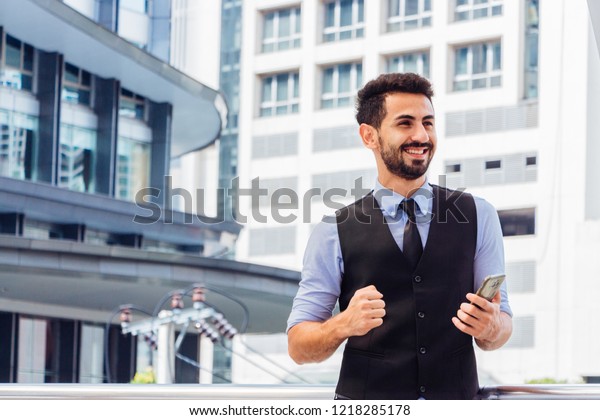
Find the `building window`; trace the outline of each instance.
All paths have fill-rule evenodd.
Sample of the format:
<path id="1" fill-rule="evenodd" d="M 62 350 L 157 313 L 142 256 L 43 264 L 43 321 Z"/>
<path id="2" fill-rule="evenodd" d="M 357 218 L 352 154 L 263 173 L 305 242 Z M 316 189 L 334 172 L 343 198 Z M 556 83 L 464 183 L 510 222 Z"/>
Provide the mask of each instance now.
<path id="1" fill-rule="evenodd" d="M 121 90 L 119 108 L 119 115 L 140 120 L 145 120 L 145 98 L 130 91 L 122 88 Z"/>
<path id="2" fill-rule="evenodd" d="M 74 357 L 77 346 L 75 341 L 76 333 L 75 321 L 19 316 L 18 333 L 18 352 L 16 360 L 17 370 L 17 383 L 48 383 L 73 382 L 75 378 Z"/>
<path id="3" fill-rule="evenodd" d="M 287 156 L 293 156 L 298 154 L 298 132 L 293 132 L 289 133 L 282 133 L 270 135 L 253 137 L 252 142 L 252 158 L 254 159 L 269 158 Z"/>
<path id="4" fill-rule="evenodd" d="M 281 115 L 293 113 L 298 113 L 299 109 L 299 72 L 291 72 L 289 73 L 282 73 L 264 77 L 262 79 L 262 91 L 260 107 L 260 117 L 264 116 Z"/>
<path id="5" fill-rule="evenodd" d="M 121 199 L 134 201 L 138 191 L 149 186 L 150 168 L 150 143 L 140 141 L 120 136 L 119 135 L 117 149 L 116 197 Z"/>
<path id="6" fill-rule="evenodd" d="M 395 72 L 402 73 L 409 72 L 416 73 L 428 78 L 430 75 L 430 59 L 429 52 L 413 52 L 411 53 L 407 53 L 395 56 L 388 57 L 386 61 L 386 69 L 389 74 Z"/>
<path id="7" fill-rule="evenodd" d="M 318 129 L 313 130 L 313 152 L 336 151 L 342 149 L 359 148 L 363 147 L 355 125 L 349 126 L 345 125 Z"/>
<path id="8" fill-rule="evenodd" d="M 501 86 L 502 80 L 501 41 L 491 41 L 454 48 L 454 61 L 455 59 L 454 71 L 453 90 L 458 91 L 471 90 Z"/>
<path id="9" fill-rule="evenodd" d="M 456 0 L 454 12 L 454 17 L 455 21 L 463 21 L 502 15 L 503 9 L 503 0 Z"/>
<path id="10" fill-rule="evenodd" d="M 46 354 L 53 354 L 52 349 L 47 349 L 47 321 L 42 319 L 23 317 L 19 318 L 18 339 L 18 352 L 17 383 L 46 383 L 47 360 Z"/>
<path id="11" fill-rule="evenodd" d="M 526 159 L 526 167 L 533 167 L 537 166 L 537 156 L 527 156 Z"/>
<path id="12" fill-rule="evenodd" d="M 295 48 L 299 48 L 301 44 L 301 10 L 299 6 L 295 8 L 283 9 L 264 14 L 263 27 L 262 52 L 268 52 L 284 50 Z"/>
<path id="13" fill-rule="evenodd" d="M 104 335 L 105 329 L 101 326 L 86 324 L 82 324 L 81 329 L 79 371 L 79 383 L 103 383 L 104 377 Z"/>
<path id="14" fill-rule="evenodd" d="M 92 78 L 90 73 L 71 64 L 65 62 L 63 76 L 63 86 L 61 98 L 62 100 L 67 102 L 89 106 L 91 105 L 91 92 Z"/>
<path id="15" fill-rule="evenodd" d="M 87 192 L 91 193 L 95 191 L 95 174 L 96 131 L 68 124 L 61 124 L 60 131 L 60 156 L 59 179 L 58 186 L 81 192 Z"/>
<path id="16" fill-rule="evenodd" d="M 501 226 L 503 234 L 506 237 L 510 236 L 535 235 L 535 208 L 526 208 L 524 209 L 520 209 L 504 210 L 498 211 Z"/>
<path id="17" fill-rule="evenodd" d="M 325 23 L 323 33 L 323 42 L 329 42 L 357 38 L 362 38 L 364 35 L 364 0 L 333 0 L 325 3 Z"/>
<path id="18" fill-rule="evenodd" d="M 445 172 L 446 174 L 453 173 L 460 173 L 461 171 L 461 164 L 447 164 L 445 170 L 446 168 Z"/>
<path id="19" fill-rule="evenodd" d="M 352 105 L 354 96 L 362 83 L 362 63 L 344 63 L 325 68 L 323 69 L 323 73 L 321 93 L 321 108 L 325 109 L 330 108 L 343 107 Z"/>
<path id="20" fill-rule="evenodd" d="M 144 14 L 148 14 L 148 0 L 119 0 L 119 7 L 135 12 Z"/>
<path id="21" fill-rule="evenodd" d="M 485 169 L 488 170 L 501 169 L 502 167 L 502 161 L 500 160 L 492 160 L 490 161 L 486 161 L 485 164 Z"/>
<path id="22" fill-rule="evenodd" d="M 526 0 L 525 27 L 525 47 L 524 51 L 525 57 L 524 63 L 525 67 L 524 88 L 524 99 L 538 98 L 538 55 L 539 33 L 539 0 Z"/>
<path id="23" fill-rule="evenodd" d="M 0 109 L 0 176 L 4 176 L 19 179 L 34 180 L 36 176 L 35 171 L 35 159 L 37 155 L 38 121 L 37 117 L 10 111 Z"/>
<path id="24" fill-rule="evenodd" d="M 0 40 L 0 50 L 2 53 L 0 56 L 0 85 L 9 87 L 21 90 L 32 91 L 33 87 L 33 74 L 34 48 L 30 45 L 22 42 L 16 38 L 4 33 L 4 35 Z"/>
<path id="25" fill-rule="evenodd" d="M 391 32 L 414 29 L 417 28 L 431 26 L 431 0 L 388 0 L 387 32 Z"/>
<path id="26" fill-rule="evenodd" d="M 511 295 L 515 293 L 531 293 L 536 291 L 536 261 L 526 261 L 506 262 L 506 274 L 508 281 L 507 285 L 509 294 Z"/>

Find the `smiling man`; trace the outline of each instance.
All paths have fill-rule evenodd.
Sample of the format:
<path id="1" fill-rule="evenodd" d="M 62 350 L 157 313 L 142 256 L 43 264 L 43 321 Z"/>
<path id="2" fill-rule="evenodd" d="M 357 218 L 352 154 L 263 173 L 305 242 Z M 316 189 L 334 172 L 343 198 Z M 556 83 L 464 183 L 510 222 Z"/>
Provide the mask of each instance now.
<path id="1" fill-rule="evenodd" d="M 356 202 L 338 211 L 335 217 L 325 219 L 315 228 L 307 246 L 299 289 L 288 322 L 288 347 L 290 356 L 298 363 L 324 361 L 347 339 L 336 394 L 337 399 L 475 399 L 479 388 L 473 341 L 484 350 L 498 349 L 509 339 L 512 331 L 512 317 L 505 285 L 490 302 L 473 294 L 486 276 L 505 272 L 501 229 L 495 209 L 483 199 L 427 183 L 426 173 L 437 146 L 434 108 L 432 102 L 433 91 L 428 80 L 414 73 L 385 74 L 370 82 L 358 93 L 356 116 L 363 145 L 374 152 L 378 175 L 374 190 Z M 332 317 L 334 306 L 339 300 L 340 313 Z"/>

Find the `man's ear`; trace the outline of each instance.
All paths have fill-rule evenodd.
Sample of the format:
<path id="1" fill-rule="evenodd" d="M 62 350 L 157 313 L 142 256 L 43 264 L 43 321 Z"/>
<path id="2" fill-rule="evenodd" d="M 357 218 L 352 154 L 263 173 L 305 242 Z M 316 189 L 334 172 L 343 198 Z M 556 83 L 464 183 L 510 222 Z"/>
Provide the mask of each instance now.
<path id="1" fill-rule="evenodd" d="M 376 129 L 370 125 L 362 123 L 359 128 L 359 133 L 364 145 L 368 148 L 372 150 L 379 148 L 379 143 L 378 134 Z"/>

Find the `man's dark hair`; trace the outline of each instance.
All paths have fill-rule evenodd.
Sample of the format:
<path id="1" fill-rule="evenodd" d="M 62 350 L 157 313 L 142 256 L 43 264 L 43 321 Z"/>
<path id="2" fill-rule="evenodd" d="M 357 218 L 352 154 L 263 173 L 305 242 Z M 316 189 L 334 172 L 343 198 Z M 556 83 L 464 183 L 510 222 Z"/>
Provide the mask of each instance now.
<path id="1" fill-rule="evenodd" d="M 379 128 L 386 115 L 385 99 L 388 94 L 395 93 L 405 93 L 424 94 L 431 102 L 434 93 L 431 84 L 426 78 L 414 73 L 389 73 L 387 74 L 382 74 L 375 79 L 370 81 L 358 92 L 356 104 L 356 119 L 359 125 L 363 123 Z"/>

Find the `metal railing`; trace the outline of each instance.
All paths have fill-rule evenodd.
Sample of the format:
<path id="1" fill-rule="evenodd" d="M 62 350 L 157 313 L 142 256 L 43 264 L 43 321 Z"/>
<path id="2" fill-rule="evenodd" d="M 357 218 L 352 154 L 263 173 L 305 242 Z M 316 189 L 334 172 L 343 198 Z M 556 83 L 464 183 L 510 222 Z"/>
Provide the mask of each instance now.
<path id="1" fill-rule="evenodd" d="M 600 399 L 600 384 L 574 384 L 570 385 L 560 384 L 553 384 L 551 385 L 516 385 L 486 386 L 481 389 L 480 393 L 481 399 L 520 400 L 596 400 Z"/>
<path id="2" fill-rule="evenodd" d="M 225 400 L 332 400 L 334 395 L 334 387 L 330 385 L 311 385 L 307 386 L 285 385 L 232 385 L 228 384 L 218 385 L 177 384 L 167 385 L 143 384 L 0 384 L 0 400 L 37 399 L 82 400 L 102 399 L 111 400 Z M 561 385 L 508 385 L 483 387 L 480 393 L 480 399 L 501 400 L 569 400 L 600 399 L 600 384 Z"/>
<path id="3" fill-rule="evenodd" d="M 326 399 L 333 400 L 334 394 L 334 387 L 330 385 L 326 386 L 264 385 L 235 385 L 225 384 L 221 385 L 177 384 L 162 385 L 154 384 L 16 384 L 0 384 L 0 399 L 58 399 L 81 400 L 100 399 L 115 400 L 135 400 L 139 399 L 162 400 L 261 400 L 297 400 L 301 399 L 314 400 Z"/>

